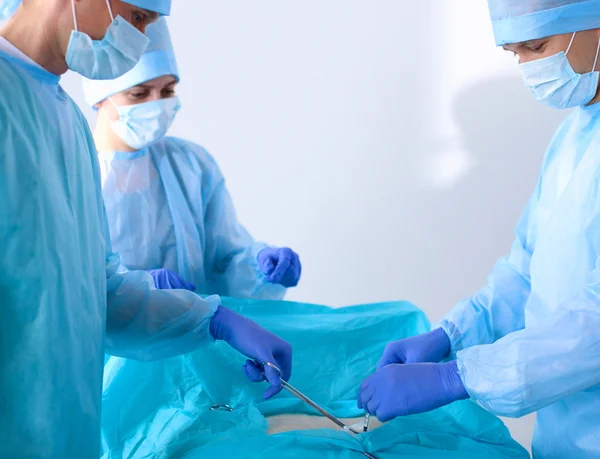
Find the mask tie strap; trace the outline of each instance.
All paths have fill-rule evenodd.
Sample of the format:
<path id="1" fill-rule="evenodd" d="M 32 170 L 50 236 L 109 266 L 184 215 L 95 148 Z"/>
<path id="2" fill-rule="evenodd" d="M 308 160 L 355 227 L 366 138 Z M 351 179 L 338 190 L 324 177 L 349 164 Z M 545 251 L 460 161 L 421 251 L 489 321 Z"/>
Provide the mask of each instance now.
<path id="1" fill-rule="evenodd" d="M 110 3 L 110 0 L 106 0 L 106 5 L 107 3 L 109 13 L 111 18 L 111 22 L 114 22 L 114 17 Z"/>
<path id="2" fill-rule="evenodd" d="M 108 97 L 108 99 L 115 108 L 118 116 L 120 117 L 117 119 L 121 119 L 121 115 L 120 106 L 115 103 L 112 99 L 112 97 Z M 107 120 L 111 123 L 113 122 L 108 115 L 108 114 L 105 108 L 103 107 L 102 106 L 101 110 L 105 116 Z"/>
<path id="3" fill-rule="evenodd" d="M 109 123 L 112 123 L 112 121 L 109 116 L 105 108 L 103 107 L 99 110 L 101 111 L 103 115 Z"/>
<path id="4" fill-rule="evenodd" d="M 565 55 L 569 55 L 568 54 L 571 48 L 575 38 L 577 32 L 574 32 L 571 39 L 567 49 L 565 53 Z"/>
<path id="5" fill-rule="evenodd" d="M 108 97 L 108 99 L 113 105 L 117 110 L 118 111 L 120 107 L 120 106 L 115 103 L 112 99 L 112 97 Z"/>
<path id="6" fill-rule="evenodd" d="M 78 27 L 76 11 L 75 6 L 75 0 L 71 0 L 71 4 L 72 8 L 74 25 L 75 31 L 78 31 Z"/>
<path id="7" fill-rule="evenodd" d="M 596 71 L 596 68 L 598 61 L 600 50 L 600 37 L 599 39 L 596 54 L 594 64 L 592 70 L 592 72 Z"/>

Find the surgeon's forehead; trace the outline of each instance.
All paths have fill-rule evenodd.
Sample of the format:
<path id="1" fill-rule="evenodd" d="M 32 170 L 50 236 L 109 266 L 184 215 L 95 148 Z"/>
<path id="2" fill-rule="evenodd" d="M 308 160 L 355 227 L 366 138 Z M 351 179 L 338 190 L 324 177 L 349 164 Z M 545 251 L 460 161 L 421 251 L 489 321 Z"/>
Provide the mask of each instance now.
<path id="1" fill-rule="evenodd" d="M 152 88 L 158 86 L 167 86 L 177 84 L 178 80 L 175 76 L 171 75 L 163 75 L 165 76 L 158 77 L 136 85 L 130 89 L 139 88 Z"/>

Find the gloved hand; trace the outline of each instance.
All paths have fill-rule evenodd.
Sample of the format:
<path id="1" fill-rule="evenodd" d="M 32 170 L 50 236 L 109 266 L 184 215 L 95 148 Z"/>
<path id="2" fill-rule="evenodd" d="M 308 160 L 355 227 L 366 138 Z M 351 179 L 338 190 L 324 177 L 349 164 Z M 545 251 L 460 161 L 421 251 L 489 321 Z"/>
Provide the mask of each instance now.
<path id="1" fill-rule="evenodd" d="M 183 289 L 192 291 L 196 291 L 196 286 L 182 278 L 177 274 L 166 269 L 149 270 L 148 272 L 153 278 L 156 289 L 162 290 L 179 289 Z"/>
<path id="2" fill-rule="evenodd" d="M 299 257 L 295 252 L 288 248 L 273 248 L 269 247 L 260 251 L 257 258 L 259 268 L 263 272 L 270 283 L 279 284 L 287 288 L 293 287 L 297 286 L 301 275 L 301 265 Z"/>
<path id="3" fill-rule="evenodd" d="M 254 322 L 226 308 L 219 306 L 215 314 L 211 320 L 210 331 L 215 340 L 225 340 L 231 347 L 253 360 L 248 360 L 244 368 L 246 375 L 251 381 L 256 382 L 265 380 L 255 362 L 263 363 L 269 362 L 277 366 L 281 371 L 281 375 L 275 370 L 268 366 L 264 366 L 264 371 L 266 375 L 266 379 L 272 386 L 263 394 L 266 401 L 282 390 L 281 379 L 288 381 L 291 375 L 292 359 L 292 349 L 290 344 L 264 329 Z"/>
<path id="4" fill-rule="evenodd" d="M 386 422 L 400 416 L 426 412 L 469 397 L 459 374 L 456 361 L 444 363 L 435 363 L 397 364 L 387 366 L 364 380 L 361 385 L 358 401 L 358 407 L 375 416 L 382 422 Z"/>
<path id="5" fill-rule="evenodd" d="M 425 362 L 439 362 L 444 359 L 449 355 L 451 348 L 450 340 L 443 329 L 439 328 L 430 332 L 413 337 L 393 342 L 387 345 L 381 358 L 378 364 L 378 371 L 387 365 L 396 364 L 416 363 Z"/>

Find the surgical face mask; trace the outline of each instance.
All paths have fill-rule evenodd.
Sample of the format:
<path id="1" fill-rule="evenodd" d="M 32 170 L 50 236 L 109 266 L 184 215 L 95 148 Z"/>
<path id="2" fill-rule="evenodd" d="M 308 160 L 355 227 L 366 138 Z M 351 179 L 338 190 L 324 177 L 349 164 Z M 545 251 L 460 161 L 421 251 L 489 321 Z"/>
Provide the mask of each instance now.
<path id="1" fill-rule="evenodd" d="M 14 14 L 20 5 L 22 0 L 3 0 L 5 1 L 0 0 L 0 20 L 7 20 L 11 18 Z"/>
<path id="2" fill-rule="evenodd" d="M 112 22 L 106 32 L 105 37 L 101 40 L 93 40 L 86 34 L 78 30 L 77 20 L 75 8 L 75 0 L 71 0 L 73 12 L 75 30 L 72 31 L 66 55 L 66 61 L 69 68 L 87 78 L 99 80 L 115 79 L 130 71 L 137 63 L 147 47 L 149 42 L 148 38 L 120 16 L 115 19 L 110 4 L 109 0 L 106 1 Z"/>
<path id="3" fill-rule="evenodd" d="M 118 120 L 110 122 L 113 130 L 126 144 L 135 149 L 141 149 L 164 137 L 172 123 L 181 105 L 177 97 L 143 103 L 138 105 L 118 106 L 110 97 L 109 99 L 116 109 L 119 116 Z"/>
<path id="4" fill-rule="evenodd" d="M 597 47 L 595 60 L 591 73 L 580 74 L 574 71 L 567 58 L 576 34 L 574 33 L 566 52 L 562 52 L 546 58 L 521 64 L 519 64 L 525 85 L 530 89 L 535 99 L 549 106 L 560 109 L 566 109 L 585 105 L 593 99 L 597 92 L 600 73 L 595 71 L 600 49 L 600 39 Z"/>

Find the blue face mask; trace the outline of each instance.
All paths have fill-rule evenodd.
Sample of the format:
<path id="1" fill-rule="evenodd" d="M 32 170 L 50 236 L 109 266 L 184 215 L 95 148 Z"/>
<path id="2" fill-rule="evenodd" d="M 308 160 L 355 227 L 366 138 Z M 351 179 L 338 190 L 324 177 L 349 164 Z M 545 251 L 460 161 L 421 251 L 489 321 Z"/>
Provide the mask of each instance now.
<path id="1" fill-rule="evenodd" d="M 0 20 L 7 20 L 12 17 L 20 5 L 22 0 L 3 0 L 5 1 L 0 0 Z"/>
<path id="2" fill-rule="evenodd" d="M 128 72 L 137 64 L 149 43 L 148 38 L 120 16 L 115 19 L 110 6 L 109 0 L 106 1 L 112 22 L 102 40 L 93 40 L 86 34 L 78 30 L 74 0 L 72 2 L 75 29 L 72 33 L 67 50 L 66 61 L 69 68 L 87 78 L 98 80 L 105 80 L 118 78 Z"/>
<path id="3" fill-rule="evenodd" d="M 580 74 L 574 71 L 568 60 L 567 56 L 575 37 L 575 32 L 566 52 L 561 52 L 549 57 L 525 63 L 519 65 L 522 72 L 524 83 L 531 91 L 535 99 L 553 108 L 564 109 L 586 105 L 593 99 L 597 92 L 600 73 L 595 71 L 600 49 L 600 40 L 599 42 L 592 71 L 584 74 Z"/>
<path id="4" fill-rule="evenodd" d="M 126 144 L 135 149 L 139 150 L 159 140 L 165 136 L 175 117 L 180 108 L 180 100 L 176 97 L 164 99 L 133 105 L 123 106 L 119 106 L 109 98 L 110 101 L 115 107 L 120 118 L 115 121 L 110 121 L 113 130 Z"/>

